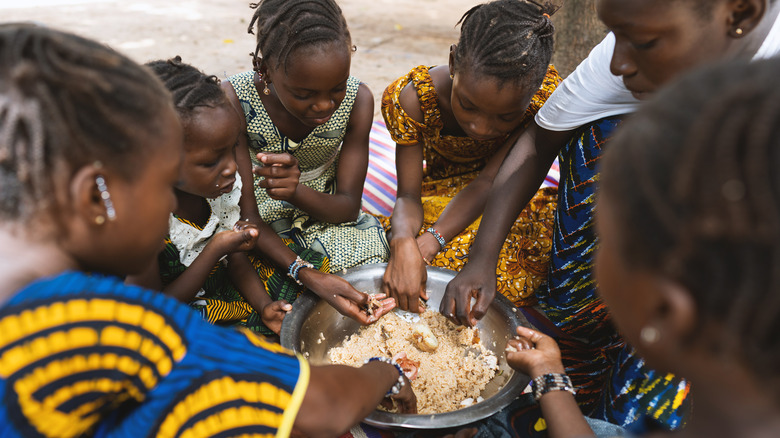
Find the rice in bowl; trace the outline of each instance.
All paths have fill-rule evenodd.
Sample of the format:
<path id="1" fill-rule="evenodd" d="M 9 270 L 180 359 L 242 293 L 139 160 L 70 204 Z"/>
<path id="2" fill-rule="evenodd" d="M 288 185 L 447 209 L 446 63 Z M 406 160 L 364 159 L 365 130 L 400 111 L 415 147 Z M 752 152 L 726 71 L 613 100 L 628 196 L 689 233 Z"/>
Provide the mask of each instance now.
<path id="1" fill-rule="evenodd" d="M 417 397 L 418 414 L 435 414 L 453 411 L 469 406 L 476 401 L 481 401 L 481 393 L 490 380 L 495 376 L 498 368 L 496 355 L 481 343 L 476 329 L 456 325 L 436 311 L 428 310 L 419 316 L 419 322 L 402 318 L 395 312 L 388 313 L 378 321 L 348 337 L 340 345 L 330 349 L 328 355 L 332 363 L 354 366 L 361 366 L 366 359 L 376 356 L 385 357 L 395 357 L 403 353 L 409 361 L 419 363 L 416 376 L 412 381 L 412 387 Z M 438 341 L 438 345 L 434 351 L 424 351 L 429 348 L 414 337 L 414 324 L 422 324 L 428 327 Z"/>

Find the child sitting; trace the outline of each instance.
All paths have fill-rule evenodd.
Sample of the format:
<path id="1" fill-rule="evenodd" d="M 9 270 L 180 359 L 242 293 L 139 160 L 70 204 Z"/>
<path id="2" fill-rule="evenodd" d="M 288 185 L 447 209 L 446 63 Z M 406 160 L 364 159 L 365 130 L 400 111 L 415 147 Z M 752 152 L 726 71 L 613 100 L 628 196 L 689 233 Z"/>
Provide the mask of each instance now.
<path id="1" fill-rule="evenodd" d="M 224 85 L 229 98 L 245 118 L 246 139 L 242 138 L 239 145 L 239 173 L 249 182 L 254 164 L 254 183 L 245 185 L 244 196 L 255 200 L 261 217 L 274 231 L 304 247 L 315 250 L 327 256 L 334 272 L 363 264 L 387 261 L 388 249 L 385 233 L 377 219 L 361 211 L 361 198 L 368 165 L 368 138 L 373 116 L 373 97 L 368 87 L 349 74 L 353 47 L 348 29 L 340 8 L 333 0 L 264 0 L 252 5 L 256 10 L 249 27 L 251 33 L 256 23 L 257 43 L 253 60 L 255 70 L 230 77 Z M 251 162 L 246 158 L 248 148 Z"/>
<path id="2" fill-rule="evenodd" d="M 0 24 L 0 241 L 0 399 L 0 437 L 147 436 L 289 436 L 293 430 L 306 436 L 338 436 L 374 410 L 387 394 L 397 400 L 402 411 L 414 413 L 416 402 L 402 371 L 388 358 L 377 358 L 358 368 L 342 366 L 310 366 L 306 360 L 244 329 L 240 331 L 208 324 L 188 307 L 161 293 L 126 284 L 118 277 L 141 272 L 156 255 L 167 232 L 170 213 L 176 206 L 174 187 L 181 175 L 183 132 L 167 89 L 150 71 L 101 44 L 69 34 L 27 24 Z"/>
<path id="3" fill-rule="evenodd" d="M 519 0 L 500 0 L 475 6 L 462 16 L 459 42 L 450 48 L 449 64 L 433 67 L 419 66 L 387 87 L 382 98 L 382 112 L 390 133 L 396 144 L 396 166 L 398 178 L 398 194 L 391 221 L 391 253 L 384 279 L 384 290 L 404 310 L 418 311 L 418 297 L 425 296 L 426 263 L 458 271 L 467 260 L 485 203 L 496 172 L 518 134 L 523 131 L 560 81 L 557 71 L 549 64 L 553 48 L 552 7 Z M 518 305 L 534 303 L 533 292 L 545 277 L 548 261 L 556 196 L 555 189 L 541 189 L 528 208 L 516 220 L 501 252 L 498 266 L 493 269 L 499 292 Z"/>
<path id="4" fill-rule="evenodd" d="M 239 323 L 264 334 L 279 333 L 284 314 L 303 289 L 301 270 L 314 268 L 327 272 L 329 267 L 327 258 L 315 251 L 301 248 L 288 240 L 287 245 L 262 222 L 263 236 L 258 237 L 260 229 L 254 224 L 241 220 L 242 178 L 236 171 L 236 146 L 243 135 L 240 115 L 228 101 L 216 77 L 207 75 L 177 58 L 167 61 L 157 61 L 147 64 L 164 82 L 171 92 L 185 131 L 185 154 L 176 191 L 178 208 L 172 213 L 166 246 L 147 272 L 139 277 L 131 277 L 130 282 L 163 291 L 199 309 L 210 323 Z M 287 263 L 278 268 L 266 258 L 259 258 L 245 253 L 257 247 L 261 252 L 275 254 L 277 258 L 293 257 L 299 269 L 289 272 Z M 256 213 L 256 208 L 252 202 L 243 205 Z M 329 298 L 334 293 L 327 287 Z M 224 257 L 226 264 L 217 263 Z M 319 274 L 326 279 L 332 275 Z"/>

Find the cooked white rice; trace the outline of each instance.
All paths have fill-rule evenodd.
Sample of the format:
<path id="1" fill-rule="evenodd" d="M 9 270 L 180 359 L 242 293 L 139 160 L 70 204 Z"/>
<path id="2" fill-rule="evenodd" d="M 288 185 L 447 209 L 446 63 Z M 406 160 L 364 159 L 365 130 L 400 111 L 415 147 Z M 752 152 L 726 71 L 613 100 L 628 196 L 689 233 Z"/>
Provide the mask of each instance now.
<path id="1" fill-rule="evenodd" d="M 412 323 L 400 317 L 394 312 L 388 313 L 377 322 L 361 329 L 338 346 L 331 348 L 328 354 L 333 363 L 360 367 L 366 359 L 376 356 L 391 357 L 404 351 L 409 359 L 420 362 L 418 375 L 411 384 L 417 397 L 418 414 L 432 414 L 448 412 L 469 406 L 473 400 L 481 401 L 480 393 L 497 372 L 497 359 L 494 353 L 483 346 L 478 337 L 476 329 L 455 325 L 436 311 L 428 310 L 420 316 L 420 322 L 427 324 L 438 340 L 439 346 L 433 353 L 422 351 L 415 346 L 412 336 Z"/>

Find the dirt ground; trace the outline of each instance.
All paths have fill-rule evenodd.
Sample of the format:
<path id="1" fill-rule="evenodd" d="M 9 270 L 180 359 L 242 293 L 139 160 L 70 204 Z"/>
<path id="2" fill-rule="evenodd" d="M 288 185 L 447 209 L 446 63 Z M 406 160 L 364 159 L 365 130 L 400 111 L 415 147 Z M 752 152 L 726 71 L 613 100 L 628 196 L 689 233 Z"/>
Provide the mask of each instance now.
<path id="1" fill-rule="evenodd" d="M 120 50 L 139 62 L 181 55 L 184 60 L 222 78 L 251 68 L 249 53 L 255 49 L 254 37 L 246 32 L 253 11 L 248 6 L 249 0 L 132 1 L 94 0 L 0 0 L 0 21 L 35 21 L 93 38 Z M 358 49 L 353 58 L 352 73 L 368 84 L 378 102 L 384 87 L 416 65 L 446 63 L 450 44 L 457 42 L 458 30 L 455 25 L 463 13 L 478 2 L 474 0 L 338 0 L 349 24 L 354 42 Z"/>

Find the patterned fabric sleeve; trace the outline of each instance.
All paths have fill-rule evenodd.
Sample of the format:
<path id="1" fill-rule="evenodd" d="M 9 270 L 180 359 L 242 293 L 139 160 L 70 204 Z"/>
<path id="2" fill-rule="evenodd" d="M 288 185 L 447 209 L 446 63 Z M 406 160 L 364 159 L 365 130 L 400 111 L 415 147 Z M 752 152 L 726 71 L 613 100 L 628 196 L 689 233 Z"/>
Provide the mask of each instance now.
<path id="1" fill-rule="evenodd" d="M 560 83 L 562 79 L 554 66 L 550 64 L 540 87 L 537 92 L 533 97 L 529 106 L 526 112 L 526 116 L 534 117 L 535 116 Z"/>
<path id="2" fill-rule="evenodd" d="M 381 108 L 382 114 L 391 137 L 398 145 L 412 145 L 422 142 L 421 124 L 407 115 L 400 103 L 400 96 L 401 92 L 407 85 L 411 83 L 414 70 L 408 74 L 399 78 L 388 86 L 383 93 L 381 104 Z"/>
<path id="3" fill-rule="evenodd" d="M 120 279 L 72 272 L 32 283 L 0 309 L 0 436 L 145 436 L 203 436 L 253 434 L 274 434 L 291 429 L 308 382 L 308 366 L 303 359 L 255 335 L 210 325 L 187 307 L 161 294 L 122 284 Z"/>

